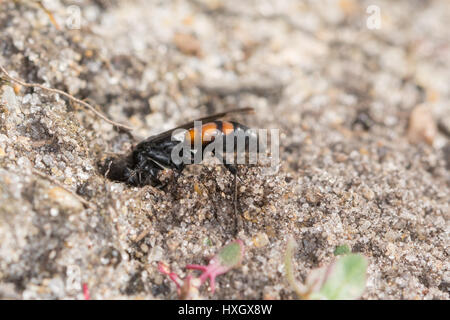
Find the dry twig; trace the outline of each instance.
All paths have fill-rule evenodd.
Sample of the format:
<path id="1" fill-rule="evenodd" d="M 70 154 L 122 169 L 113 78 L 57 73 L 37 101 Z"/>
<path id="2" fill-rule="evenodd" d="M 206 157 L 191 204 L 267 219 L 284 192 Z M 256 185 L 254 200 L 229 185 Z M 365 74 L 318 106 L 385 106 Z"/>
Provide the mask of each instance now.
<path id="1" fill-rule="evenodd" d="M 0 70 L 6 77 L 10 81 L 21 85 L 25 87 L 36 87 L 46 91 L 59 94 L 67 98 L 72 101 L 81 105 L 92 111 L 96 115 L 105 121 L 119 128 L 127 130 L 132 130 L 132 128 L 109 119 L 105 115 L 98 111 L 91 105 L 61 90 L 57 89 L 49 88 L 40 84 L 34 83 L 28 83 L 10 76 L 3 66 L 0 65 Z"/>
<path id="2" fill-rule="evenodd" d="M 52 12 L 46 8 L 42 2 L 43 1 L 36 1 L 37 5 L 46 13 L 50 20 L 50 21 L 57 30 L 61 30 L 61 29 L 54 16 Z"/>

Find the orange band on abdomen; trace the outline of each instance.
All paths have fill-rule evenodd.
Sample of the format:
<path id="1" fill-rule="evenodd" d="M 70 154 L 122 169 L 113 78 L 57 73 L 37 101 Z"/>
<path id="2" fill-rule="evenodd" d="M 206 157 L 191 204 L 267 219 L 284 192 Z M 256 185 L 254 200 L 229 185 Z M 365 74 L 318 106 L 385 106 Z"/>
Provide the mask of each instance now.
<path id="1" fill-rule="evenodd" d="M 214 140 L 214 135 L 215 137 L 218 133 L 218 127 L 216 123 L 214 122 L 210 122 L 203 125 L 202 124 L 201 133 L 201 140 L 202 144 L 206 144 Z M 186 134 L 186 139 L 190 139 L 191 143 L 191 145 L 194 145 L 194 143 L 197 133 L 198 135 L 198 130 L 195 130 L 195 128 L 191 128 Z"/>

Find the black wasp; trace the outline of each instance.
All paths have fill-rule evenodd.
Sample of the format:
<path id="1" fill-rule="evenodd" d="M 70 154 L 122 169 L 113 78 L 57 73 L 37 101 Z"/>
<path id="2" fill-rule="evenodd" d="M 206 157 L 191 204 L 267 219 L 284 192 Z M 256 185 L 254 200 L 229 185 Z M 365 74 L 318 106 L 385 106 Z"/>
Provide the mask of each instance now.
<path id="1" fill-rule="evenodd" d="M 214 136 L 218 134 L 222 135 L 225 149 L 225 145 L 226 137 L 232 133 L 236 136 L 239 133 L 244 133 L 248 132 L 249 128 L 239 123 L 232 121 L 218 120 L 224 117 L 232 114 L 253 112 L 253 108 L 240 108 L 216 114 L 199 119 L 190 122 L 167 131 L 150 137 L 137 144 L 132 150 L 129 155 L 120 158 L 108 159 L 105 168 L 105 176 L 112 180 L 124 182 L 133 186 L 142 186 L 146 185 L 161 186 L 162 184 L 157 175 L 164 169 L 170 169 L 175 170 L 178 174 L 182 172 L 186 165 L 185 163 L 176 164 L 171 157 L 173 150 L 181 141 L 172 139 L 172 133 L 178 129 L 187 129 L 184 139 L 190 139 L 192 146 L 196 138 L 200 139 L 201 143 L 202 151 L 211 143 L 214 141 Z M 231 164 L 223 163 L 226 167 L 235 177 L 235 190 L 236 188 L 236 180 L 237 168 L 235 164 Z M 246 135 L 246 146 L 248 146 L 249 139 L 253 137 L 257 140 L 257 134 Z M 200 129 L 194 127 L 194 121 L 201 121 L 202 125 Z M 191 163 L 193 163 L 194 152 L 192 152 L 192 159 Z"/>

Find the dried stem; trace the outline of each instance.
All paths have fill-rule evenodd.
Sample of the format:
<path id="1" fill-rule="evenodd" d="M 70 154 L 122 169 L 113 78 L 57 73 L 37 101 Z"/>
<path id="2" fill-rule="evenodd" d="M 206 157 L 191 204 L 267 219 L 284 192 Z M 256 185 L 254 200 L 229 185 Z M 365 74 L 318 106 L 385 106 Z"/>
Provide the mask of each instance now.
<path id="1" fill-rule="evenodd" d="M 49 88 L 40 84 L 34 83 L 28 83 L 18 79 L 11 77 L 2 65 L 0 65 L 0 71 L 5 74 L 6 78 L 11 81 L 21 85 L 25 87 L 36 87 L 49 92 L 56 93 L 65 97 L 72 101 L 81 105 L 92 111 L 96 115 L 105 121 L 117 127 L 127 130 L 132 130 L 132 128 L 109 119 L 105 115 L 98 111 L 91 105 L 61 90 L 57 89 Z"/>
<path id="2" fill-rule="evenodd" d="M 300 299 L 307 299 L 307 291 L 303 284 L 297 282 L 295 278 L 293 265 L 292 262 L 295 246 L 295 240 L 291 237 L 289 237 L 285 254 L 284 261 L 286 278 L 288 282 L 292 288 Z"/>
<path id="3" fill-rule="evenodd" d="M 36 1 L 37 5 L 47 14 L 51 22 L 57 30 L 61 30 L 60 26 L 59 25 L 54 17 L 54 16 L 51 11 L 46 8 L 42 2 L 43 1 Z"/>

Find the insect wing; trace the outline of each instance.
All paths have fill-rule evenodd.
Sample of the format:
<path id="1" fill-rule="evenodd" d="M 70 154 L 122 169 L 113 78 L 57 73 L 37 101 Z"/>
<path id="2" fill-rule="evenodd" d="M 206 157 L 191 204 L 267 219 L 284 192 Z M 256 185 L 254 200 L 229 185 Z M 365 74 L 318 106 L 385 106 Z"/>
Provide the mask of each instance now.
<path id="1" fill-rule="evenodd" d="M 231 114 L 244 113 L 249 113 L 254 112 L 254 109 L 249 107 L 250 108 L 245 108 L 235 109 L 219 113 L 209 116 L 204 117 L 184 124 L 169 130 L 156 135 L 152 136 L 141 142 L 141 143 L 156 142 L 163 140 L 171 136 L 174 131 L 180 129 L 184 129 L 188 130 L 194 127 L 194 121 L 201 121 L 204 123 L 216 120 Z"/>

